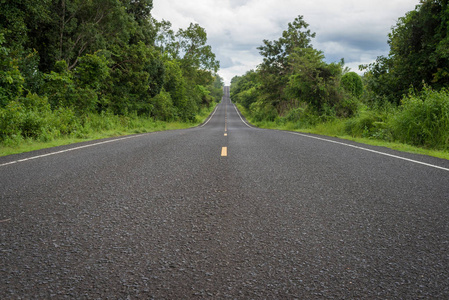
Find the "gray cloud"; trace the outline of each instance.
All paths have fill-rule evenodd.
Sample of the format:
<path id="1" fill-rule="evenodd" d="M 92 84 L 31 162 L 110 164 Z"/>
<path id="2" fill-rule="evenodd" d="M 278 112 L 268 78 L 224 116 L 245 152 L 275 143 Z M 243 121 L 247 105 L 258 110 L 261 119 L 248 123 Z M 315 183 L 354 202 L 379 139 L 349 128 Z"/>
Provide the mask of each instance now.
<path id="1" fill-rule="evenodd" d="M 328 62 L 338 61 L 343 57 L 348 66 L 357 71 L 358 65 L 372 62 L 380 55 L 388 54 L 387 35 L 399 17 L 404 16 L 406 12 L 414 9 L 420 0 L 379 0 L 375 1 L 367 0 L 270 0 L 198 0 L 194 1 L 176 0 L 153 0 L 154 8 L 152 13 L 155 18 L 169 20 L 173 25 L 173 29 L 189 27 L 190 22 L 198 23 L 205 28 L 208 35 L 208 41 L 221 63 L 220 74 L 228 85 L 233 76 L 242 74 L 251 69 L 255 69 L 262 60 L 257 49 L 264 39 L 272 40 L 278 39 L 287 27 L 288 22 L 292 22 L 297 15 L 303 15 L 311 30 L 318 35 L 312 43 L 315 48 L 323 51 Z"/>
<path id="2" fill-rule="evenodd" d="M 222 55 L 217 55 L 217 58 L 220 62 L 220 67 L 224 69 L 230 68 L 231 67 L 235 65 L 235 64 L 231 57 L 226 56 Z"/>

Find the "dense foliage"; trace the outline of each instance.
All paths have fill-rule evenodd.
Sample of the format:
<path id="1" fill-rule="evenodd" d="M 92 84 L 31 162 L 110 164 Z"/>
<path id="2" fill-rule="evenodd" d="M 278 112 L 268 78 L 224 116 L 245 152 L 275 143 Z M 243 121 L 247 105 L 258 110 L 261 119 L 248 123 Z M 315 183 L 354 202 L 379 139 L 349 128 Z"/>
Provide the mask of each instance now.
<path id="1" fill-rule="evenodd" d="M 313 48 L 311 42 L 315 35 L 308 29 L 308 25 L 300 15 L 293 22 L 288 24 L 288 28 L 277 41 L 265 41 L 263 46 L 259 47 L 263 60 L 256 71 L 251 71 L 242 76 L 233 78 L 231 82 L 231 97 L 249 110 L 256 121 L 267 120 L 273 121 L 280 117 L 287 117 L 291 120 L 299 120 L 303 114 L 312 114 L 324 116 L 350 116 L 354 114 L 357 108 L 354 102 L 361 97 L 363 87 L 359 76 L 355 73 L 349 73 L 345 67 L 343 61 L 336 63 L 326 63 L 322 52 Z"/>
<path id="2" fill-rule="evenodd" d="M 386 101 L 399 104 L 401 99 L 411 87 L 419 91 L 426 86 L 439 90 L 449 85 L 449 8 L 447 0 L 440 1 L 434 0 L 423 0 L 415 9 L 399 19 L 389 35 L 390 52 L 387 57 L 381 56 L 372 64 L 361 67 L 367 70 L 367 86 L 372 93 L 369 100 L 376 103 Z"/>
<path id="3" fill-rule="evenodd" d="M 325 62 L 323 53 L 312 47 L 311 42 L 315 35 L 308 29 L 308 25 L 301 15 L 291 23 L 279 39 L 274 41 L 266 41 L 259 49 L 264 61 L 255 70 L 249 71 L 245 75 L 234 77 L 231 82 L 231 98 L 238 103 L 252 121 L 265 126 L 291 129 L 308 128 L 325 124 L 335 125 L 340 130 L 337 134 L 404 142 L 415 145 L 449 150 L 449 95 L 447 90 L 449 83 L 449 9 L 447 0 L 422 0 L 416 8 L 400 18 L 389 36 L 390 54 L 386 57 L 379 57 L 374 63 L 359 67 L 366 72 L 362 77 L 344 67 L 344 61 L 331 63 Z"/>
<path id="4" fill-rule="evenodd" d="M 0 142 L 30 138 L 44 139 L 80 131 L 91 119 L 103 116 L 125 118 L 148 118 L 166 121 L 192 121 L 200 110 L 221 99 L 223 81 L 217 74 L 219 63 L 207 42 L 206 31 L 197 24 L 192 24 L 186 29 L 180 29 L 176 34 L 171 28 L 170 22 L 154 20 L 151 16 L 152 0 L 0 0 Z"/>

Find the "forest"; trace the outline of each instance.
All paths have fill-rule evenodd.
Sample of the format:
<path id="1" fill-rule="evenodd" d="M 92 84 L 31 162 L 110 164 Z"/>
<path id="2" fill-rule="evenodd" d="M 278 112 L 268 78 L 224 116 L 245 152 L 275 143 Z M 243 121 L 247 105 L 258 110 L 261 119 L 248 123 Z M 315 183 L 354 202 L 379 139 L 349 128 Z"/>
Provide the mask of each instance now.
<path id="1" fill-rule="evenodd" d="M 169 21 L 157 21 L 151 15 L 153 0 L 0 0 L 0 145 L 13 147 L 22 143 L 37 141 L 44 142 L 63 137 L 87 137 L 94 132 L 119 128 L 133 129 L 145 131 L 145 127 L 164 122 L 179 122 L 188 123 L 197 122 L 197 115 L 202 112 L 206 114 L 221 100 L 223 81 L 218 74 L 219 63 L 207 42 L 206 30 L 197 24 L 192 24 L 187 28 L 174 31 Z"/>
<path id="2" fill-rule="evenodd" d="M 323 52 L 313 48 L 312 41 L 315 37 L 304 17 L 300 16 L 290 23 L 279 39 L 274 41 L 264 40 L 262 45 L 258 48 L 263 60 L 256 70 L 251 70 L 242 76 L 235 76 L 231 82 L 231 99 L 235 102 L 250 121 L 261 127 L 297 130 L 314 128 L 328 135 L 357 137 L 392 142 L 398 142 L 431 149 L 449 150 L 449 14 L 448 1 L 422 0 L 415 9 L 400 17 L 388 36 L 389 52 L 388 56 L 379 56 L 374 63 L 360 66 L 363 76 L 346 68 L 343 59 L 339 62 L 327 63 Z"/>

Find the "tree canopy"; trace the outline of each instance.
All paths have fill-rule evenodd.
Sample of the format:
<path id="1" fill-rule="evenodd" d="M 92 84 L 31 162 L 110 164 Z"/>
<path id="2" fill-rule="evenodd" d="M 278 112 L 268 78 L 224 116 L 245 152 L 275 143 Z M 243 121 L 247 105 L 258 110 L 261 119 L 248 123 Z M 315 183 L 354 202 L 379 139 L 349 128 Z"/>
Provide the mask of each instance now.
<path id="1" fill-rule="evenodd" d="M 400 17 L 389 36 L 390 51 L 388 57 L 380 56 L 375 63 L 361 67 L 367 69 L 371 78 L 369 86 L 377 96 L 397 104 L 405 93 L 411 88 L 421 90 L 425 85 L 430 86 L 438 90 L 449 85 L 449 23 L 448 19 L 449 9 L 447 0 L 422 0 L 415 10 L 408 12 L 404 17 Z"/>
<path id="2" fill-rule="evenodd" d="M 334 114 L 350 115 L 354 113 L 353 109 L 348 109 L 348 105 L 343 105 L 344 94 L 349 93 L 341 83 L 341 78 L 345 70 L 343 61 L 335 63 L 326 63 L 323 52 L 313 48 L 312 41 L 316 36 L 309 28 L 309 24 L 305 21 L 303 16 L 298 16 L 293 22 L 289 23 L 279 39 L 272 41 L 264 40 L 263 45 L 258 48 L 263 59 L 256 71 L 250 71 L 243 76 L 234 78 L 231 83 L 231 95 L 235 101 L 239 102 L 245 107 L 256 114 L 259 119 L 267 118 L 274 119 L 279 116 L 284 116 L 301 103 L 306 103 L 310 109 L 318 113 L 330 112 Z M 360 97 L 359 93 L 354 97 Z"/>
<path id="3" fill-rule="evenodd" d="M 315 34 L 310 31 L 303 17 L 299 16 L 292 22 L 277 40 L 264 40 L 263 45 L 258 48 L 262 57 L 262 62 L 256 70 L 252 70 L 241 76 L 234 77 L 231 82 L 231 98 L 244 110 L 251 121 L 270 127 L 293 129 L 301 129 L 324 125 L 317 130 L 321 133 L 323 126 L 335 127 L 344 135 L 404 142 L 421 146 L 449 149 L 449 100 L 448 96 L 449 76 L 449 9 L 447 0 L 421 0 L 414 10 L 399 18 L 388 37 L 390 49 L 388 56 L 379 56 L 374 63 L 359 68 L 366 73 L 361 76 L 345 67 L 343 58 L 338 62 L 327 62 L 323 52 L 314 48 L 312 44 Z M 334 135 L 334 128 L 330 133 Z"/>
<path id="4" fill-rule="evenodd" d="M 162 120 L 192 121 L 201 108 L 221 99 L 221 89 L 222 81 L 217 74 L 219 63 L 207 42 L 206 30 L 198 24 L 192 24 L 187 28 L 174 32 L 169 21 L 156 21 L 151 15 L 153 0 L 0 0 L 1 5 L 0 16 L 0 109 L 8 110 L 14 101 L 16 107 L 27 101 L 27 95 L 34 95 L 50 105 L 52 111 L 56 112 L 60 108 L 72 110 L 78 117 L 90 113 L 109 113 L 126 116 L 135 114 Z"/>

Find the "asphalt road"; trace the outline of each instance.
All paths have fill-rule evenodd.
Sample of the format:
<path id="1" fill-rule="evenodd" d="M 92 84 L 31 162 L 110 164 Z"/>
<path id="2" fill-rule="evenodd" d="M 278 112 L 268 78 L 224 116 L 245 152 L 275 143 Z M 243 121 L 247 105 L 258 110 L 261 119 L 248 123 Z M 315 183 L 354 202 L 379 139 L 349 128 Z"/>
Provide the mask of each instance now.
<path id="1" fill-rule="evenodd" d="M 226 88 L 226 94 L 213 116 L 204 126 L 191 129 L 147 134 L 67 146 L 0 158 L 0 263 L 0 299 L 176 299 L 197 298 L 276 299 L 280 298 L 319 299 L 449 299 L 449 161 L 423 156 L 408 154 L 331 138 L 252 128 L 244 123 L 231 103 Z"/>

